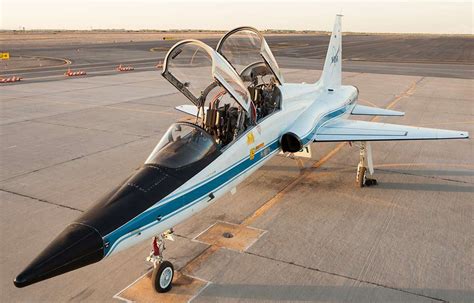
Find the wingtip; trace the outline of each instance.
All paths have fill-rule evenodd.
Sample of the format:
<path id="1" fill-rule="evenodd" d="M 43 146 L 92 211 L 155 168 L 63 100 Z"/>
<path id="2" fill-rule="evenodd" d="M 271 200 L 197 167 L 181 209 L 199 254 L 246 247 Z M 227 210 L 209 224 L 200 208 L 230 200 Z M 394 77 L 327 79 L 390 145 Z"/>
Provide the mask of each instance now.
<path id="1" fill-rule="evenodd" d="M 463 131 L 459 131 L 458 134 L 457 138 L 462 139 L 468 139 L 469 137 L 469 132 Z"/>

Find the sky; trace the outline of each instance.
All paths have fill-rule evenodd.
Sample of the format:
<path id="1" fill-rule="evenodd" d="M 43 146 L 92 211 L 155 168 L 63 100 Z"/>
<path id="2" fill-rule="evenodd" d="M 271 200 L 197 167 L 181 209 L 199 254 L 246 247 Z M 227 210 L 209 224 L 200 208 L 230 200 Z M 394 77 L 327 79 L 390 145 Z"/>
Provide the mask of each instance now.
<path id="1" fill-rule="evenodd" d="M 343 13 L 343 31 L 362 32 L 434 33 L 455 34 L 473 34 L 473 0 L 446 0 L 442 1 L 422 0 L 366 0 L 324 1 L 312 0 L 287 1 L 271 0 L 192 1 L 177 0 L 173 1 L 155 0 L 29 0 L 0 0 L 0 29 L 84 29 L 129 29 L 133 30 L 146 29 L 197 29 L 228 30 L 235 27 L 245 25 L 253 26 L 259 29 L 331 30 L 335 14 Z"/>

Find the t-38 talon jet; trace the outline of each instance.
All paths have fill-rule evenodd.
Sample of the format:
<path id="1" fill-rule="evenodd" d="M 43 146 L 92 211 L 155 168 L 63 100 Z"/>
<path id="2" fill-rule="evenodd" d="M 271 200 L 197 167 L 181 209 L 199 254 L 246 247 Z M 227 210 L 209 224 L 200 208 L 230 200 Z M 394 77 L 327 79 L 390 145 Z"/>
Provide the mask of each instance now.
<path id="1" fill-rule="evenodd" d="M 14 279 L 16 287 L 23 287 L 76 269 L 97 262 L 139 242 L 153 237 L 153 249 L 148 259 L 154 264 L 153 285 L 159 293 L 170 290 L 174 272 L 172 264 L 163 260 L 164 240 L 171 239 L 172 227 L 208 206 L 229 191 L 234 192 L 235 187 L 272 157 L 280 152 L 298 153 L 314 142 L 359 142 L 360 154 L 356 180 L 359 186 L 367 185 L 366 174 L 373 171 L 369 141 L 451 139 L 468 138 L 468 132 L 424 128 L 351 120 L 350 115 L 363 115 L 402 116 L 402 112 L 357 105 L 358 91 L 357 87 L 341 85 L 341 16 L 337 15 L 321 78 L 313 84 L 286 83 L 275 59 L 262 35 L 252 27 L 241 27 L 228 32 L 219 42 L 216 50 L 197 40 L 184 40 L 174 45 L 168 52 L 164 61 L 162 75 L 185 96 L 191 101 L 192 105 L 177 106 L 177 109 L 190 115 L 188 122 L 177 122 L 171 126 L 140 169 L 109 193 L 73 222 Z"/>

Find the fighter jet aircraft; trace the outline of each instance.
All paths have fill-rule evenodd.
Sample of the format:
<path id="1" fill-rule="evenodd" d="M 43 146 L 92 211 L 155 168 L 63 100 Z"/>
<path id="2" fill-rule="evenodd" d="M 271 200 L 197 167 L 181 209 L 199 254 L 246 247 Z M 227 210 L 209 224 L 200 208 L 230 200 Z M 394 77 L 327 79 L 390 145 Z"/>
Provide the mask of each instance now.
<path id="1" fill-rule="evenodd" d="M 402 112 L 364 106 L 357 104 L 359 90 L 355 87 L 341 84 L 341 55 L 342 49 L 341 18 L 338 14 L 332 32 L 321 78 L 315 84 L 286 83 L 266 40 L 256 29 L 249 27 L 236 28 L 223 36 L 215 50 L 202 42 L 195 40 L 184 40 L 174 45 L 165 56 L 162 75 L 193 104 L 176 107 L 189 115 L 189 119 L 171 125 L 142 167 L 73 222 L 14 279 L 16 287 L 23 287 L 79 268 L 99 261 L 119 251 L 153 237 L 153 249 L 148 259 L 154 264 L 152 284 L 158 292 L 166 292 L 171 288 L 174 271 L 172 263 L 163 260 L 164 240 L 172 238 L 172 227 L 213 203 L 236 186 L 278 153 L 298 153 L 314 142 L 358 142 L 360 149 L 360 162 L 357 168 L 356 180 L 358 187 L 375 183 L 365 176 L 374 174 L 369 141 L 459 139 L 468 138 L 468 132 L 425 128 L 352 120 L 350 115 L 365 115 L 402 116 Z"/>

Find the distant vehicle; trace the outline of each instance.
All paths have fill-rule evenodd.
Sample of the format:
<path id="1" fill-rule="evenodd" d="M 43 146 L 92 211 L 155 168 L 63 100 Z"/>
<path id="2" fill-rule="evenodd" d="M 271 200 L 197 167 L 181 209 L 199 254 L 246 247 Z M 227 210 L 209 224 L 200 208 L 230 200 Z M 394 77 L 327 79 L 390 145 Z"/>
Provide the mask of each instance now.
<path id="1" fill-rule="evenodd" d="M 148 259 L 154 264 L 152 284 L 158 292 L 167 292 L 171 287 L 174 274 L 173 264 L 163 260 L 164 241 L 172 238 L 173 226 L 208 206 L 229 191 L 233 192 L 237 185 L 279 152 L 303 154 L 310 143 L 317 142 L 359 142 L 360 156 L 356 177 L 357 185 L 361 187 L 376 182 L 366 176 L 374 174 L 369 141 L 459 139 L 468 138 L 468 132 L 423 128 L 353 120 L 347 119 L 352 115 L 402 116 L 402 112 L 365 106 L 357 104 L 358 91 L 357 87 L 341 85 L 341 16 L 337 15 L 320 81 L 310 84 L 286 83 L 275 59 L 263 36 L 253 27 L 239 27 L 225 34 L 219 42 L 216 50 L 197 40 L 184 40 L 174 45 L 165 56 L 162 75 L 191 101 L 192 105 L 177 106 L 178 110 L 190 115 L 189 121 L 176 122 L 169 128 L 142 167 L 73 222 L 14 279 L 16 287 L 23 287 L 99 261 L 135 244 L 153 237 L 153 249 Z"/>

